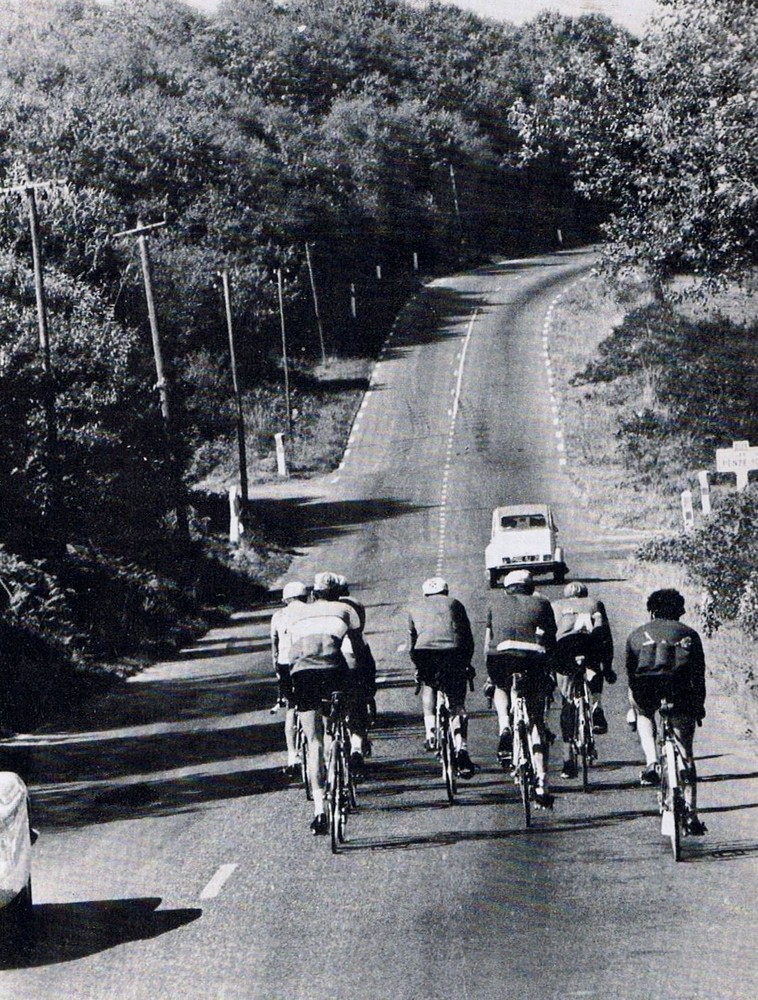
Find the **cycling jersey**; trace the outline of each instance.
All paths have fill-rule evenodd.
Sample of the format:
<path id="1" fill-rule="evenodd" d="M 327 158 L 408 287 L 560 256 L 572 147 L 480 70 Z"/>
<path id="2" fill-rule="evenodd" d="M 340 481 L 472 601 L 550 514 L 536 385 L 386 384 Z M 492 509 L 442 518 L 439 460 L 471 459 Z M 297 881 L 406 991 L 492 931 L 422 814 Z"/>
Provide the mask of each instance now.
<path id="1" fill-rule="evenodd" d="M 676 709 L 698 716 L 705 705 L 705 662 L 702 642 L 697 631 L 674 619 L 654 618 L 633 631 L 628 637 L 626 647 L 626 665 L 629 687 L 635 699 L 642 707 L 645 714 L 652 714 L 663 694 L 671 694 Z"/>
<path id="2" fill-rule="evenodd" d="M 552 652 L 555 646 L 557 628 L 554 613 L 550 603 L 543 595 L 535 594 L 510 593 L 505 590 L 490 607 L 488 612 L 487 625 L 491 638 L 490 652 L 529 653 L 539 654 Z"/>
<path id="3" fill-rule="evenodd" d="M 455 650 L 468 663 L 474 651 L 474 641 L 468 616 L 462 602 L 445 594 L 440 593 L 424 597 L 410 608 L 408 619 L 411 651 L 436 650 Z"/>
<path id="4" fill-rule="evenodd" d="M 270 625 L 272 658 L 275 670 L 279 665 L 289 665 L 291 661 L 291 638 L 289 632 L 289 626 L 293 618 L 299 614 L 299 608 L 305 605 L 304 601 L 295 600 L 280 608 L 272 615 Z"/>
<path id="5" fill-rule="evenodd" d="M 307 670 L 325 670 L 346 667 L 347 663 L 342 650 L 343 640 L 353 638 L 353 633 L 359 633 L 360 623 L 356 610 L 339 600 L 318 599 L 309 604 L 301 603 L 288 626 L 291 643 L 292 675 Z"/>
<path id="6" fill-rule="evenodd" d="M 557 625 L 557 647 L 554 658 L 554 668 L 561 673 L 572 672 L 575 655 L 583 655 L 591 665 L 603 664 L 608 667 L 612 666 L 614 652 L 612 635 L 603 603 L 591 597 L 573 597 L 556 600 L 552 605 Z"/>

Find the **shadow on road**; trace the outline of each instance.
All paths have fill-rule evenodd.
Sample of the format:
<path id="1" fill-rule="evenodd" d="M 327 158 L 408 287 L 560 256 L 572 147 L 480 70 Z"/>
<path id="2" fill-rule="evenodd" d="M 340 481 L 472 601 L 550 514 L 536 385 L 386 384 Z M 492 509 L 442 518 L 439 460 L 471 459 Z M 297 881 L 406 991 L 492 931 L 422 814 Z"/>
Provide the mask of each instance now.
<path id="1" fill-rule="evenodd" d="M 174 930 L 195 920 L 203 914 L 200 908 L 160 910 L 161 897 L 34 905 L 35 942 L 22 953 L 3 957 L 0 961 L 0 968 L 7 970 L 53 965 L 78 959 L 101 952 L 130 941 L 149 939 Z"/>
<path id="2" fill-rule="evenodd" d="M 255 502 L 255 517 L 275 536 L 281 533 L 282 525 L 286 526 L 287 545 L 293 549 L 305 546 L 316 545 L 355 531 L 363 525 L 377 521 L 384 521 L 426 510 L 428 505 L 416 505 L 391 498 L 362 499 L 338 501 L 325 501 L 306 496 L 280 499 L 258 498 Z"/>

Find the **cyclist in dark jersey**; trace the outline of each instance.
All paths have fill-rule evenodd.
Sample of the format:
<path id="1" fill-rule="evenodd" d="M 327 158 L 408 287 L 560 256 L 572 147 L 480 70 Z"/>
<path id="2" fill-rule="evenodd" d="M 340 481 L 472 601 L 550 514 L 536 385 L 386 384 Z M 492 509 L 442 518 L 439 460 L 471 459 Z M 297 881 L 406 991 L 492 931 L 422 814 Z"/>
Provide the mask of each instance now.
<path id="1" fill-rule="evenodd" d="M 656 785 L 660 783 L 657 762 L 655 714 L 664 698 L 672 703 L 671 722 L 685 762 L 685 771 L 683 775 L 684 795 L 688 813 L 685 823 L 685 831 L 692 836 L 702 836 L 707 830 L 697 814 L 697 776 L 693 753 L 694 730 L 705 718 L 705 662 L 702 641 L 697 631 L 679 621 L 685 610 L 685 599 L 676 589 L 661 589 L 650 594 L 646 605 L 652 619 L 633 631 L 628 637 L 626 647 L 626 663 L 630 703 L 636 714 L 637 729 L 647 765 L 639 777 L 642 785 Z"/>
<path id="2" fill-rule="evenodd" d="M 550 675 L 550 657 L 556 644 L 556 622 L 550 602 L 544 596 L 536 594 L 533 577 L 527 570 L 515 570 L 505 576 L 502 595 L 493 594 L 488 616 L 485 644 L 487 676 L 484 693 L 492 698 L 498 717 L 499 731 L 498 758 L 505 767 L 511 761 L 513 750 L 513 734 L 511 726 L 511 689 L 514 672 L 522 675 L 522 690 L 526 698 L 528 714 L 534 727 L 533 755 L 537 782 L 535 803 L 542 808 L 552 808 L 553 797 L 547 790 L 547 774 L 549 743 L 544 716 L 546 695 L 552 686 Z"/>
<path id="3" fill-rule="evenodd" d="M 449 596 L 448 583 L 442 577 L 434 577 L 426 580 L 422 586 L 423 598 L 409 609 L 408 622 L 411 658 L 416 670 L 416 679 L 422 686 L 422 706 L 425 730 L 424 747 L 430 751 L 436 750 L 435 737 L 436 691 L 441 690 L 446 694 L 450 703 L 451 723 L 455 746 L 455 768 L 461 778 L 470 778 L 476 770 L 467 750 L 468 719 L 465 708 L 467 682 L 475 676 L 471 661 L 474 649 L 474 641 L 468 616 L 462 602 Z"/>

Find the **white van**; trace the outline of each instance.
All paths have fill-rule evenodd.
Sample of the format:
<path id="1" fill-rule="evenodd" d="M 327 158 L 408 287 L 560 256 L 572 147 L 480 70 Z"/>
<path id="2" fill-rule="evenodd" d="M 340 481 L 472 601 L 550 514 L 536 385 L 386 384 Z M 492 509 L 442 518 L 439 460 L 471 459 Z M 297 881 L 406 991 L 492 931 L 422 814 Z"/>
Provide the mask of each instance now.
<path id="1" fill-rule="evenodd" d="M 37 835 L 31 828 L 28 792 L 23 780 L 14 772 L 0 771 L 0 922 L 2 926 L 2 944 L 22 942 L 31 936 L 32 926 L 32 880 L 31 873 L 32 845 Z"/>
<path id="2" fill-rule="evenodd" d="M 513 570 L 525 569 L 536 575 L 552 574 L 555 582 L 563 582 L 567 572 L 562 549 L 557 543 L 556 538 L 558 531 L 551 508 L 546 504 L 523 504 L 495 508 L 492 516 L 491 539 L 485 550 L 485 561 L 490 587 L 497 587 L 504 576 Z"/>

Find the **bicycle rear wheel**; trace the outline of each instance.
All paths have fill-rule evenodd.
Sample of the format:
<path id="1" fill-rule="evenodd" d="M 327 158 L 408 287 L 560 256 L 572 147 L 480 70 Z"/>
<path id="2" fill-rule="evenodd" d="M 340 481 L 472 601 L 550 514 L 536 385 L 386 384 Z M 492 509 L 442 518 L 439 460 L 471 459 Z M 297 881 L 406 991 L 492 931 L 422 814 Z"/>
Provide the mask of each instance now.
<path id="1" fill-rule="evenodd" d="M 592 741 L 592 728 L 589 707 L 585 699 L 583 700 L 581 711 L 580 735 L 581 739 L 579 744 L 581 765 L 582 783 L 582 788 L 585 793 L 589 792 L 589 768 L 591 759 Z"/>
<path id="2" fill-rule="evenodd" d="M 326 784 L 326 801 L 329 823 L 331 852 L 337 854 L 340 841 L 339 832 L 341 805 L 341 792 L 338 771 L 338 754 L 336 744 L 333 743 L 329 753 Z"/>
<path id="3" fill-rule="evenodd" d="M 676 863 L 681 860 L 681 841 L 683 833 L 685 807 L 682 790 L 678 787 L 672 788 L 672 805 L 673 821 L 671 825 L 670 840 L 673 857 Z"/>
<path id="4" fill-rule="evenodd" d="M 518 744 L 518 766 L 516 774 L 524 813 L 524 822 L 526 829 L 531 826 L 532 768 L 526 725 L 521 721 L 518 726 L 516 737 Z"/>
<path id="5" fill-rule="evenodd" d="M 308 746 L 308 742 L 304 735 L 302 736 L 299 748 L 301 777 L 307 800 L 312 802 L 313 796 L 308 766 L 309 751 Z"/>
<path id="6" fill-rule="evenodd" d="M 452 738 L 449 727 L 449 718 L 441 713 L 437 727 L 436 736 L 440 760 L 443 781 L 449 803 L 453 804 L 456 792 L 456 785 L 454 771 L 454 760 L 452 750 Z"/>

